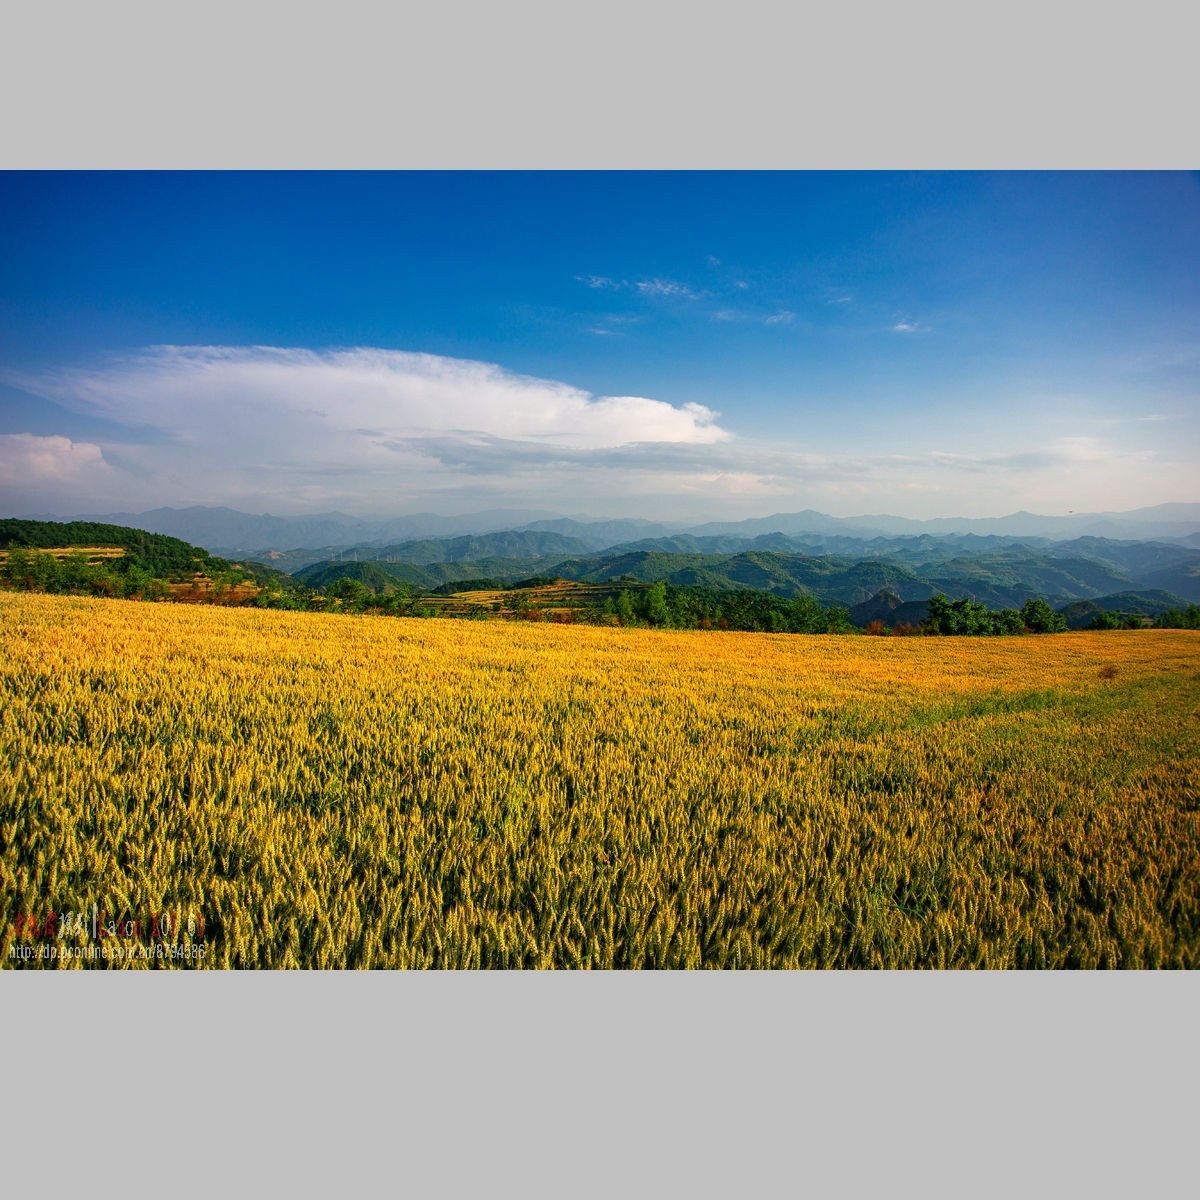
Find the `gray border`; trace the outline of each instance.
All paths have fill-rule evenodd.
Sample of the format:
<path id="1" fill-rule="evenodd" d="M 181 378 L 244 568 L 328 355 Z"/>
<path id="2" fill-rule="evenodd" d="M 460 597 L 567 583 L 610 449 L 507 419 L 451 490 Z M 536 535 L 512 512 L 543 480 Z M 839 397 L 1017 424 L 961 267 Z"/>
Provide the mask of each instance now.
<path id="1" fill-rule="evenodd" d="M 1197 1050 L 1194 976 L 1179 974 L 559 974 L 221 974 L 143 977 L 76 972 L 70 979 L 31 973 L 4 979 L 8 1040 L 4 1097 L 6 1177 L 29 1185 L 53 1178 L 53 1192 L 111 1174 L 129 1194 L 194 1194 L 311 1191 L 347 1195 L 375 1182 L 415 1195 L 754 1195 L 779 1190 L 841 1196 L 875 1193 L 960 1196 L 1165 1195 L 1191 1176 Z"/>
<path id="2" fill-rule="evenodd" d="M 0 164 L 14 168 L 395 168 L 817 168 L 1190 168 L 1197 165 L 1193 125 L 1200 98 L 1185 10 L 1162 0 L 1145 0 L 1134 17 L 1073 0 L 1015 0 L 1001 7 L 944 0 L 794 8 L 750 0 L 722 13 L 665 0 L 616 0 L 589 6 L 515 0 L 499 5 L 386 6 L 354 0 L 314 8 L 276 0 L 216 0 L 199 7 L 142 0 L 9 4 L 0 18 Z"/>

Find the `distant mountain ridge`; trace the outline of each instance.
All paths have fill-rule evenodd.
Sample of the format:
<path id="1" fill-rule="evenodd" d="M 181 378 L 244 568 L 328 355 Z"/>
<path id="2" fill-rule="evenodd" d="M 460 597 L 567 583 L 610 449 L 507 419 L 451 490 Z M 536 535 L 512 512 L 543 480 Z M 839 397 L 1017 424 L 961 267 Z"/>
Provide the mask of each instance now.
<path id="1" fill-rule="evenodd" d="M 993 534 L 1005 536 L 1041 536 L 1055 539 L 1089 535 L 1133 539 L 1165 537 L 1187 537 L 1200 530 L 1200 503 L 1168 503 L 1125 512 L 1071 513 L 1064 516 L 1047 516 L 1022 511 L 1001 517 L 975 518 L 958 517 L 917 519 L 872 514 L 841 519 L 810 510 L 791 514 L 782 513 L 738 522 L 711 523 L 693 527 L 686 532 L 699 536 L 735 533 L 769 533 L 838 532 L 860 536 L 914 534 Z"/>
<path id="2" fill-rule="evenodd" d="M 206 548 L 214 545 L 238 554 L 294 550 L 308 546 L 349 547 L 510 529 L 556 515 L 543 510 L 499 509 L 452 518 L 428 513 L 385 519 L 364 519 L 337 512 L 291 517 L 251 514 L 224 507 L 195 506 L 179 509 L 167 507 L 140 513 L 116 513 L 98 517 L 35 517 L 41 520 L 83 519 L 133 527 L 174 536 Z"/>
<path id="3" fill-rule="evenodd" d="M 361 518 L 338 512 L 299 516 L 254 515 L 225 507 L 160 508 L 141 513 L 83 514 L 68 517 L 33 514 L 30 519 L 99 521 L 170 535 L 217 553 L 258 556 L 269 551 L 291 552 L 314 546 L 330 549 L 397 545 L 414 541 L 512 531 L 554 533 L 586 542 L 593 551 L 650 538 L 685 536 L 698 539 L 724 537 L 751 539 L 766 535 L 839 537 L 860 539 L 932 536 L 1038 537 L 1056 540 L 1090 537 L 1131 540 L 1168 538 L 1194 546 L 1200 533 L 1200 503 L 1168 503 L 1125 512 L 1081 513 L 1051 516 L 1020 512 L 1000 517 L 910 519 L 883 514 L 841 518 L 811 510 L 726 522 L 659 522 L 637 518 L 601 519 L 562 516 L 545 510 L 497 509 L 453 516 L 424 513 L 388 518 Z"/>
<path id="4" fill-rule="evenodd" d="M 373 556 L 377 561 L 422 564 L 464 562 L 494 558 L 537 558 L 554 556 L 558 559 L 589 553 L 595 549 L 594 541 L 557 533 L 525 529 L 438 539 L 423 539 L 380 548 Z"/>

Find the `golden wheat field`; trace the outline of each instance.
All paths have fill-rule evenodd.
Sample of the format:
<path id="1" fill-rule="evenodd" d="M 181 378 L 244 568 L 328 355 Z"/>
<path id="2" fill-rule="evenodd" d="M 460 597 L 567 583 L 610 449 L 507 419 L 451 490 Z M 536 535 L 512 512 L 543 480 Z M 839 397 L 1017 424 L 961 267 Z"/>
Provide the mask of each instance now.
<path id="1" fill-rule="evenodd" d="M 0 593 L 0 883 L 4 964 L 41 966 L 426 967 L 1193 967 L 1200 963 L 1200 634 L 1176 630 L 1012 638 L 888 638 L 702 633 L 323 615 Z"/>

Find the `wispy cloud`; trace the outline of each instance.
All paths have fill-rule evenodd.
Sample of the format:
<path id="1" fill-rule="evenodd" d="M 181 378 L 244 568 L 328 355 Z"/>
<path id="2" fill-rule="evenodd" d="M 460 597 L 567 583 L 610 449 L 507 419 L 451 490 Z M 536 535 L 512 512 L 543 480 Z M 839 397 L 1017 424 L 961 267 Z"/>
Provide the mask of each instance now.
<path id="1" fill-rule="evenodd" d="M 892 332 L 903 334 L 914 334 L 928 332 L 930 327 L 907 321 L 900 321 L 891 326 Z"/>
<path id="2" fill-rule="evenodd" d="M 611 312 L 600 314 L 588 314 L 588 318 L 594 323 L 587 327 L 589 333 L 599 336 L 622 336 L 627 332 L 628 328 L 637 324 L 643 320 L 642 314 L 623 312 Z"/>
<path id="3" fill-rule="evenodd" d="M 680 281 L 664 277 L 651 277 L 632 280 L 617 279 L 600 275 L 576 275 L 575 279 L 591 289 L 600 290 L 628 291 L 644 297 L 666 299 L 680 299 L 695 300 L 705 294 Z"/>
<path id="4" fill-rule="evenodd" d="M 619 290 L 628 285 L 621 282 L 605 276 L 595 275 L 576 275 L 574 279 L 593 289 L 600 289 Z"/>
<path id="5" fill-rule="evenodd" d="M 764 315 L 761 310 L 731 308 L 727 307 L 713 311 L 711 315 L 711 320 L 729 323 L 740 322 L 749 322 L 771 326 L 779 326 L 788 325 L 794 322 L 796 314 L 789 310 L 780 310 Z"/>
<path id="6" fill-rule="evenodd" d="M 651 279 L 639 280 L 635 282 L 634 286 L 638 293 L 645 296 L 669 298 L 696 299 L 699 294 L 688 286 L 674 280 L 656 277 Z"/>

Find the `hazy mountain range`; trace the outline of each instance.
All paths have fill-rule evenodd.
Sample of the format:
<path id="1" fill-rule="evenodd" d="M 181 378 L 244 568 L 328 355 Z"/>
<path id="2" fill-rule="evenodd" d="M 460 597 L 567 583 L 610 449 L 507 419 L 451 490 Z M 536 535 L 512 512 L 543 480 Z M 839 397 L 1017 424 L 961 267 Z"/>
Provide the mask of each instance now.
<path id="1" fill-rule="evenodd" d="M 425 514 L 372 522 L 338 513 L 299 518 L 259 516 L 215 508 L 163 509 L 86 518 L 172 535 L 227 559 L 256 560 L 319 589 L 348 576 L 379 590 L 398 584 L 424 590 L 475 578 L 510 582 L 542 574 L 590 583 L 659 581 L 723 590 L 752 588 L 784 596 L 809 595 L 823 602 L 851 607 L 883 603 L 889 609 L 921 603 L 940 592 L 952 597 L 968 596 L 993 608 L 1017 607 L 1034 596 L 1058 605 L 1137 595 L 1158 609 L 1200 600 L 1200 504 L 1173 504 L 1127 512 L 1050 517 L 1020 512 L 1004 518 L 915 520 L 884 516 L 838 518 L 811 511 L 685 528 L 644 520 L 600 520 L 523 510 L 497 510 L 454 517 Z"/>
<path id="2" fill-rule="evenodd" d="M 30 514 L 31 519 L 58 521 L 87 520 L 133 527 L 173 536 L 201 547 L 217 546 L 235 555 L 310 547 L 348 547 L 427 537 L 442 537 L 520 527 L 543 518 L 552 518 L 556 515 L 542 510 L 493 510 L 451 518 L 427 513 L 388 519 L 364 519 L 337 512 L 288 517 L 268 514 L 255 515 L 224 507 L 193 506 L 179 509 L 165 507 L 138 513 L 123 512 L 100 515 L 55 516 Z"/>
<path id="3" fill-rule="evenodd" d="M 1049 516 L 1020 512 L 997 518 L 938 518 L 922 520 L 882 515 L 841 518 L 809 510 L 736 521 L 692 525 L 633 519 L 604 520 L 585 516 L 565 517 L 541 510 L 497 509 L 452 517 L 426 513 L 389 518 L 360 518 L 337 512 L 295 517 L 250 514 L 222 507 L 161 508 L 139 513 L 79 514 L 70 515 L 23 514 L 38 520 L 90 520 L 133 527 L 174 536 L 223 556 L 242 556 L 316 548 L 326 552 L 311 561 L 357 547 L 383 548 L 413 541 L 512 531 L 553 533 L 577 539 L 593 551 L 640 540 L 685 534 L 693 538 L 730 537 L 749 540 L 764 535 L 839 535 L 862 540 L 879 537 L 968 534 L 1061 540 L 1088 536 L 1115 539 L 1178 539 L 1200 549 L 1200 504 L 1173 503 L 1124 512 L 1086 513 Z"/>

